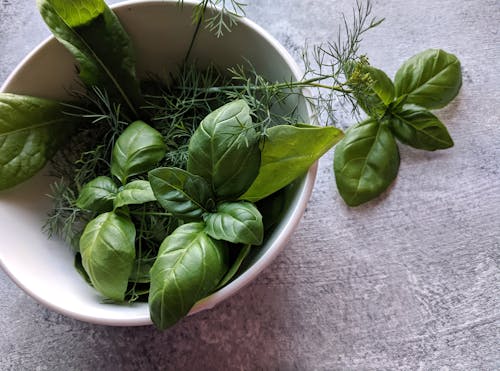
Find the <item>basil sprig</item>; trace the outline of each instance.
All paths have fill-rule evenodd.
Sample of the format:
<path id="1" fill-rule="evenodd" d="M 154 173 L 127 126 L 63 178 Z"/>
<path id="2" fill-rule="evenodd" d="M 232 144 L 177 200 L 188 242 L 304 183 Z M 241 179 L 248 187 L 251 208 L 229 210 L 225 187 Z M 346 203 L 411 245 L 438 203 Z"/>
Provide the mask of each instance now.
<path id="1" fill-rule="evenodd" d="M 128 206 L 157 201 L 148 181 L 138 179 L 128 182 L 129 177 L 151 170 L 165 154 L 166 148 L 160 133 L 142 121 L 136 121 L 128 126 L 118 138 L 113 149 L 110 170 L 112 174 L 123 184 L 119 188 L 110 177 L 100 176 L 92 180 L 83 186 L 76 203 L 77 207 L 98 213 L 96 217 L 87 223 L 80 239 L 79 246 L 83 269 L 94 288 L 104 296 L 115 301 L 123 301 L 136 261 L 136 228 L 129 214 Z"/>
<path id="2" fill-rule="evenodd" d="M 405 62 L 397 72 L 393 83 L 384 72 L 371 66 L 364 60 L 347 68 L 348 84 L 355 88 L 358 105 L 369 115 L 368 119 L 351 127 L 346 133 L 344 138 L 335 149 L 334 168 L 337 186 L 340 194 L 346 203 L 351 206 L 359 205 L 375 198 L 385 191 L 397 176 L 400 161 L 397 145 L 395 139 L 414 148 L 432 151 L 453 147 L 453 141 L 445 125 L 429 110 L 443 107 L 452 101 L 459 91 L 462 81 L 460 63 L 457 57 L 442 50 L 430 49 L 415 55 Z"/>
<path id="3" fill-rule="evenodd" d="M 324 128 L 301 124 L 296 126 L 278 125 L 268 130 L 265 135 L 259 135 L 254 128 L 248 104 L 243 100 L 236 100 L 217 109 L 206 117 L 192 136 L 189 144 L 187 170 L 165 167 L 152 170 L 148 176 L 154 195 L 167 212 L 188 223 L 181 226 L 164 240 L 157 258 L 151 269 L 151 288 L 149 298 L 150 315 L 156 326 L 161 329 L 168 327 L 187 314 L 196 302 L 227 283 L 232 279 L 247 256 L 252 245 L 263 244 L 265 227 L 262 214 L 254 203 L 278 191 L 306 172 L 309 167 L 341 138 L 343 132 L 334 128 Z M 225 257 L 229 250 L 237 252 L 236 259 L 229 268 Z M 205 255 L 206 259 L 200 261 L 200 255 Z"/>
<path id="4" fill-rule="evenodd" d="M 175 323 L 189 312 L 194 304 L 233 279 L 253 247 L 263 244 L 265 231 L 264 218 L 255 202 L 266 199 L 274 210 L 277 198 L 268 198 L 305 173 L 309 167 L 342 137 L 342 132 L 334 127 L 324 128 L 304 124 L 274 126 L 263 135 L 255 130 L 247 101 L 237 100 L 216 109 L 201 122 L 189 142 L 187 170 L 173 167 L 156 167 L 167 152 L 163 137 L 156 129 L 141 121 L 131 123 L 117 139 L 113 148 L 109 169 L 112 176 L 98 176 L 83 186 L 76 203 L 77 207 L 94 213 L 96 217 L 88 222 L 80 239 L 79 251 L 75 265 L 84 278 L 105 297 L 117 301 L 125 301 L 130 287 L 137 293 L 137 284 L 150 284 L 149 289 L 140 288 L 140 295 L 148 294 L 151 319 L 158 328 L 164 329 Z M 137 205 L 156 202 L 167 212 L 154 211 L 155 216 L 174 218 L 180 226 L 162 240 L 157 257 L 142 254 L 140 236 L 144 233 L 143 226 L 136 225 Z M 276 219 L 277 213 L 264 209 L 267 226 Z"/>

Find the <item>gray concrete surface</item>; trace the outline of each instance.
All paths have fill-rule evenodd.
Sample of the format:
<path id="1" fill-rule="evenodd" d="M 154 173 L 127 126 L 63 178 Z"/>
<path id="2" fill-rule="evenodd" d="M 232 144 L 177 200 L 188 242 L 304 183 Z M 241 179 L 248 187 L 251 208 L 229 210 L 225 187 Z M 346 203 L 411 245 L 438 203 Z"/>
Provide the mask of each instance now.
<path id="1" fill-rule="evenodd" d="M 499 115 L 500 3 L 496 0 L 374 0 L 374 13 L 387 19 L 380 27 L 365 36 L 363 47 L 374 65 L 384 68 L 391 76 L 406 58 L 428 47 L 443 48 L 458 55 L 463 65 L 464 84 L 459 98 L 437 114 L 447 124 L 456 144 L 453 149 L 439 153 L 426 153 L 401 147 L 402 163 L 398 180 L 386 195 L 365 206 L 350 210 L 341 201 L 336 191 L 331 167 L 332 153 L 321 160 L 315 191 L 300 226 L 284 251 L 255 282 L 218 307 L 185 320 L 170 330 L 161 333 L 152 328 L 113 328 L 80 323 L 47 310 L 26 295 L 0 271 L 0 370 L 404 370 L 500 370 L 499 254 L 500 250 L 500 119 Z M 298 59 L 304 42 L 315 43 L 335 37 L 340 13 L 351 8 L 354 0 L 251 0 L 247 15 L 272 33 Z M 0 5 L 0 83 L 28 51 L 49 34 L 36 12 L 34 1 L 1 0 Z"/>

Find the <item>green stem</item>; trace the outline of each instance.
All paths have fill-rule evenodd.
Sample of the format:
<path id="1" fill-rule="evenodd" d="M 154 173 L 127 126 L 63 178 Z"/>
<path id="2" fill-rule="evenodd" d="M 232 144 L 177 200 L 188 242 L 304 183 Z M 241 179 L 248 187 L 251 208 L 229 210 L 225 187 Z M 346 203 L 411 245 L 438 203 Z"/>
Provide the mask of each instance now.
<path id="1" fill-rule="evenodd" d="M 190 42 L 187 52 L 184 58 L 184 63 L 186 63 L 190 56 L 195 42 L 201 27 L 201 25 L 205 17 L 205 15 L 208 3 L 208 0 L 203 1 L 202 10 L 202 14 L 197 20 L 195 30 Z"/>
<path id="2" fill-rule="evenodd" d="M 148 212 L 130 211 L 130 214 L 137 215 L 143 215 L 160 216 L 166 216 L 171 217 L 172 215 L 171 213 L 155 212 Z"/>
<path id="3" fill-rule="evenodd" d="M 332 85 L 320 84 L 316 82 L 326 79 L 324 77 L 310 78 L 312 79 L 291 82 L 279 83 L 264 86 L 252 85 L 251 86 L 245 85 L 216 86 L 205 88 L 194 88 L 182 86 L 177 88 L 183 90 L 196 90 L 202 93 L 218 93 L 226 91 L 243 90 L 251 89 L 253 91 L 276 89 L 282 90 L 283 89 L 304 88 L 311 87 L 327 89 L 347 94 L 353 93 L 350 89 L 346 89 L 341 85 Z"/>

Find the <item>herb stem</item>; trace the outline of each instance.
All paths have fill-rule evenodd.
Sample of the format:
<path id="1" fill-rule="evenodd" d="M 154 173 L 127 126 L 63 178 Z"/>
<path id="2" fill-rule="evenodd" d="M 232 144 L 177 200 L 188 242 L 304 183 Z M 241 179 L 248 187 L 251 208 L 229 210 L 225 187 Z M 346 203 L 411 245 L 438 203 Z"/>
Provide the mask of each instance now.
<path id="1" fill-rule="evenodd" d="M 130 214 L 135 215 L 140 215 L 159 216 L 164 216 L 171 217 L 172 215 L 171 213 L 159 212 L 154 212 L 136 211 L 130 211 Z"/>
<path id="2" fill-rule="evenodd" d="M 200 15 L 196 22 L 195 30 L 191 39 L 188 49 L 184 58 L 184 63 L 188 63 L 187 62 L 190 56 L 199 32 L 200 30 L 201 25 L 205 17 L 205 15 L 208 3 L 208 0 L 205 0 L 201 6 L 202 6 L 201 17 Z"/>
<path id="3" fill-rule="evenodd" d="M 194 90 L 200 93 L 219 93 L 227 91 L 242 91 L 246 90 L 257 91 L 275 89 L 280 90 L 298 88 L 305 88 L 310 87 L 321 88 L 348 94 L 352 93 L 351 89 L 346 89 L 341 85 L 330 85 L 317 83 L 317 81 L 325 80 L 328 77 L 320 76 L 322 77 L 317 77 L 306 80 L 286 82 L 267 85 L 241 85 L 219 86 L 214 86 L 207 88 L 180 86 L 176 87 L 176 89 L 183 90 Z"/>

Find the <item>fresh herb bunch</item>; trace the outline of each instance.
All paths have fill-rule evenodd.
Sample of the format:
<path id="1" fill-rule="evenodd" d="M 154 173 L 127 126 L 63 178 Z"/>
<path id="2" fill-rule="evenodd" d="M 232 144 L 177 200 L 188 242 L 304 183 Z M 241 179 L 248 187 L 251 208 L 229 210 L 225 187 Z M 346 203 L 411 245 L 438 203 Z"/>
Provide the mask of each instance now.
<path id="1" fill-rule="evenodd" d="M 431 49 L 418 54 L 406 61 L 397 72 L 394 82 L 381 70 L 370 66 L 365 58 L 356 63 L 345 66 L 348 85 L 353 86 L 355 93 L 360 86 L 363 94 L 354 93 L 358 104 L 368 115 L 367 119 L 353 126 L 346 132 L 346 136 L 335 149 L 334 168 L 338 190 L 348 205 L 355 206 L 371 200 L 381 194 L 397 176 L 400 161 L 398 148 L 395 139 L 415 148 L 431 151 L 453 147 L 453 141 L 443 123 L 428 110 L 445 107 L 457 94 L 461 86 L 461 76 L 460 63 L 455 56 L 440 50 Z"/>
<path id="2" fill-rule="evenodd" d="M 338 97 L 365 111 L 367 118 L 349 129 L 335 151 L 334 169 L 340 194 L 349 205 L 358 205 L 377 197 L 396 177 L 399 165 L 399 155 L 395 139 L 417 148 L 432 150 L 449 148 L 453 143 L 444 125 L 428 110 L 443 107 L 455 97 L 461 85 L 460 65 L 456 57 L 441 50 L 428 50 L 413 57 L 403 64 L 392 82 L 383 71 L 370 66 L 367 58 L 359 54 L 359 44 L 363 34 L 382 22 L 371 17 L 371 3 L 356 2 L 352 26 L 344 19 L 343 38 L 311 49 L 317 69 L 305 52 L 306 73 L 300 81 L 270 82 L 259 75 L 250 64 L 220 72 L 214 65 L 202 70 L 187 60 L 203 23 L 219 36 L 235 24 L 245 5 L 239 1 L 203 0 L 195 8 L 193 19 L 196 26 L 184 63 L 168 85 L 157 79 L 141 82 L 136 78 L 134 47 L 119 21 L 103 0 L 86 0 L 68 3 L 57 0 L 37 0 L 41 15 L 58 40 L 72 53 L 78 63 L 80 79 L 87 92 L 75 96 L 73 102 L 60 102 L 12 94 L 0 94 L 0 137 L 6 138 L 1 150 L 7 161 L 0 165 L 0 189 L 8 188 L 31 177 L 57 152 L 52 170 L 59 179 L 53 186 L 54 207 L 45 227 L 48 234 L 60 236 L 75 249 L 75 266 L 89 284 L 112 302 L 148 300 L 152 320 L 161 329 L 168 327 L 187 314 L 196 302 L 229 282 L 236 274 L 253 247 L 261 244 L 269 227 L 280 214 L 280 192 L 303 173 L 344 136 L 335 126 L 334 102 Z M 297 96 L 315 105 L 318 117 L 327 124 L 322 127 L 303 124 L 289 101 Z M 306 95 L 302 88 L 312 88 L 316 94 Z M 216 5 L 223 6 L 220 12 L 212 12 Z M 64 147 L 68 134 L 73 139 Z"/>

